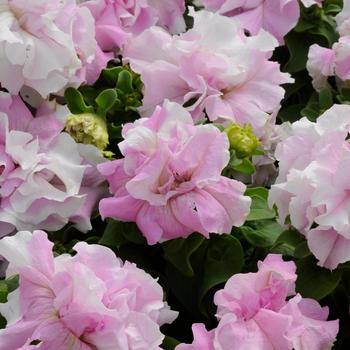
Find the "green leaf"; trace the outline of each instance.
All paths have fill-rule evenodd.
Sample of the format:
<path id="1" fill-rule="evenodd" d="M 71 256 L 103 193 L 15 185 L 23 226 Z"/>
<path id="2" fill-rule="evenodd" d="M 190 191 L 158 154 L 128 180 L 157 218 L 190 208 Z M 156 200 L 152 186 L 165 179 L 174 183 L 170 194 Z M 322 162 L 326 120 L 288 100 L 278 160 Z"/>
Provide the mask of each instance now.
<path id="1" fill-rule="evenodd" d="M 339 91 L 342 92 L 337 97 L 339 101 L 340 102 L 345 104 L 349 104 L 350 102 L 350 89 L 348 88 L 343 88 Z"/>
<path id="2" fill-rule="evenodd" d="M 184 308 L 186 309 L 186 311 L 194 317 L 198 317 L 201 313 L 198 309 L 198 280 L 200 272 L 191 277 L 183 275 L 173 264 L 168 263 L 165 265 L 166 281 L 167 285 L 170 291 Z"/>
<path id="3" fill-rule="evenodd" d="M 117 83 L 120 72 L 123 71 L 123 67 L 117 66 L 119 67 L 116 67 L 105 69 L 102 71 L 102 77 L 106 80 L 108 84 L 115 87 Z"/>
<path id="4" fill-rule="evenodd" d="M 321 113 L 322 113 L 319 102 L 319 97 L 317 93 L 315 92 L 314 92 L 307 103 L 306 107 L 301 110 L 301 114 L 303 117 L 307 117 L 310 121 L 316 121 L 316 120 Z"/>
<path id="5" fill-rule="evenodd" d="M 19 276 L 17 275 L 4 280 L 0 280 L 0 303 L 6 303 L 7 301 L 8 294 L 12 292 L 19 287 Z"/>
<path id="6" fill-rule="evenodd" d="M 288 61 L 283 68 L 284 71 L 288 71 L 290 73 L 295 73 L 305 69 L 306 65 L 309 48 L 313 41 L 306 40 L 304 33 L 296 33 L 292 31 L 285 36 L 285 45 L 287 46 L 290 56 Z"/>
<path id="7" fill-rule="evenodd" d="M 276 214 L 274 210 L 269 208 L 267 201 L 268 194 L 268 190 L 259 186 L 258 188 L 250 188 L 246 190 L 245 194 L 250 197 L 251 197 L 252 201 L 250 212 L 246 220 L 247 221 L 259 220 L 266 219 L 271 219 L 276 217 Z"/>
<path id="8" fill-rule="evenodd" d="M 271 251 L 285 255 L 291 256 L 294 257 L 295 251 L 298 246 L 304 242 L 306 242 L 304 236 L 296 230 L 292 229 L 291 229 L 284 231 L 279 237 L 272 248 Z"/>
<path id="9" fill-rule="evenodd" d="M 337 286 L 341 278 L 341 274 L 340 270 L 336 270 L 332 272 L 330 270 L 317 266 L 317 262 L 313 255 L 297 261 L 297 272 L 298 278 L 296 282 L 296 289 L 303 297 L 310 298 L 318 300 L 322 299 L 333 292 L 333 291 Z"/>
<path id="10" fill-rule="evenodd" d="M 338 4 L 328 4 L 328 5 L 325 10 L 325 13 L 331 15 L 335 15 L 339 13 L 342 9 L 342 7 Z"/>
<path id="11" fill-rule="evenodd" d="M 245 195 L 252 197 L 253 196 L 258 196 L 262 198 L 266 201 L 267 201 L 269 192 L 268 189 L 267 189 L 263 187 L 255 187 L 253 188 L 247 188 Z"/>
<path id="12" fill-rule="evenodd" d="M 249 226 L 246 225 L 239 228 L 243 235 L 246 240 L 252 245 L 256 247 L 260 247 L 264 248 L 273 246 L 277 240 L 284 230 L 283 227 L 273 220 L 258 220 L 260 221 L 249 222 Z"/>
<path id="13" fill-rule="evenodd" d="M 263 150 L 257 149 L 253 152 L 253 155 L 264 155 L 265 153 Z"/>
<path id="14" fill-rule="evenodd" d="M 118 80 L 116 87 L 121 90 L 125 93 L 130 93 L 133 91 L 132 80 L 132 74 L 126 70 L 122 70 L 119 75 Z"/>
<path id="15" fill-rule="evenodd" d="M 6 326 L 7 322 L 5 318 L 0 314 L 0 329 L 4 329 Z"/>
<path id="16" fill-rule="evenodd" d="M 296 105 L 291 105 L 286 107 L 286 108 L 281 109 L 278 114 L 278 118 L 283 122 L 290 121 L 288 122 L 293 122 L 297 121 L 300 117 L 301 110 L 304 108 L 304 104 L 294 104 Z"/>
<path id="17" fill-rule="evenodd" d="M 315 103 L 311 104 L 301 110 L 301 114 L 303 117 L 307 117 L 310 121 L 316 121 L 316 119 L 320 116 L 321 112 L 319 108 L 319 104 L 318 103 Z"/>
<path id="18" fill-rule="evenodd" d="M 242 164 L 242 159 L 238 157 L 237 158 L 236 151 L 233 149 L 230 150 L 230 155 L 229 166 L 233 168 L 241 164 Z"/>
<path id="19" fill-rule="evenodd" d="M 19 275 L 15 275 L 7 279 L 6 282 L 8 289 L 9 293 L 13 292 L 15 290 L 19 287 Z"/>
<path id="20" fill-rule="evenodd" d="M 115 90 L 113 89 L 106 89 L 99 94 L 95 100 L 98 107 L 97 112 L 98 115 L 105 116 L 108 110 L 111 109 L 117 100 L 117 94 Z"/>
<path id="21" fill-rule="evenodd" d="M 232 168 L 236 171 L 247 174 L 252 174 L 256 171 L 255 167 L 251 161 L 247 158 L 243 158 L 240 164 L 232 166 Z"/>
<path id="22" fill-rule="evenodd" d="M 105 230 L 99 242 L 102 245 L 114 247 L 114 246 L 119 247 L 125 240 L 124 236 L 120 233 L 120 222 L 118 221 L 112 220 L 108 220 L 108 222 Z"/>
<path id="23" fill-rule="evenodd" d="M 6 282 L 7 281 L 0 281 L 0 303 L 6 303 L 7 301 L 7 297 L 9 292 L 8 289 Z"/>
<path id="24" fill-rule="evenodd" d="M 107 128 L 108 126 L 108 130 L 109 138 L 112 139 L 118 139 L 122 138 L 122 125 L 116 125 L 113 123 L 108 123 Z"/>
<path id="25" fill-rule="evenodd" d="M 70 87 L 71 88 L 67 88 L 64 95 L 69 109 L 73 114 L 92 113 L 94 113 L 94 108 L 86 105 L 83 96 L 79 91 L 75 89 Z"/>
<path id="26" fill-rule="evenodd" d="M 334 18 L 331 16 L 322 15 L 322 19 L 319 23 L 319 25 L 314 27 L 309 30 L 309 33 L 316 35 L 319 37 L 323 38 L 323 41 L 326 41 L 328 47 L 329 45 L 329 47 L 335 42 L 336 42 L 339 37 L 339 36 L 335 29 L 336 25 Z"/>
<path id="27" fill-rule="evenodd" d="M 319 103 L 320 107 L 322 110 L 326 110 L 330 108 L 333 104 L 333 96 L 331 90 L 326 88 L 327 89 L 322 89 L 319 93 Z"/>
<path id="28" fill-rule="evenodd" d="M 308 246 L 307 241 L 304 241 L 300 243 L 295 247 L 294 253 L 294 257 L 297 258 L 304 258 L 310 255 L 311 253 Z"/>
<path id="29" fill-rule="evenodd" d="M 216 127 L 222 132 L 225 130 L 225 127 L 221 124 L 212 123 L 212 125 Z"/>
<path id="30" fill-rule="evenodd" d="M 296 32 L 304 32 L 309 30 L 315 26 L 315 23 L 305 18 L 300 18 L 300 19 L 296 26 L 293 30 Z"/>
<path id="31" fill-rule="evenodd" d="M 193 276 L 194 272 L 191 264 L 190 259 L 192 255 L 201 245 L 205 238 L 201 234 L 195 233 L 186 238 L 187 239 L 181 238 L 175 239 L 165 242 L 162 244 L 164 252 L 164 258 L 171 263 L 177 268 L 185 275 L 189 276 Z"/>
<path id="32" fill-rule="evenodd" d="M 98 94 L 98 91 L 92 86 L 84 85 L 80 87 L 79 88 L 80 93 L 83 95 L 84 101 L 88 104 L 86 105 L 95 106 L 95 100 Z"/>
<path id="33" fill-rule="evenodd" d="M 112 247 L 119 247 L 126 243 L 131 242 L 137 244 L 143 244 L 147 242 L 134 223 L 127 223 L 114 220 L 108 220 L 107 226 L 98 244 L 100 244 Z"/>
<path id="34" fill-rule="evenodd" d="M 203 279 L 199 296 L 199 305 L 208 291 L 219 284 L 226 282 L 232 275 L 241 271 L 244 263 L 244 255 L 242 247 L 238 239 L 237 239 L 231 235 L 213 235 L 210 240 L 203 268 Z"/>
<path id="35" fill-rule="evenodd" d="M 180 344 L 180 342 L 173 338 L 166 335 L 161 346 L 163 350 L 174 350 L 176 346 Z"/>

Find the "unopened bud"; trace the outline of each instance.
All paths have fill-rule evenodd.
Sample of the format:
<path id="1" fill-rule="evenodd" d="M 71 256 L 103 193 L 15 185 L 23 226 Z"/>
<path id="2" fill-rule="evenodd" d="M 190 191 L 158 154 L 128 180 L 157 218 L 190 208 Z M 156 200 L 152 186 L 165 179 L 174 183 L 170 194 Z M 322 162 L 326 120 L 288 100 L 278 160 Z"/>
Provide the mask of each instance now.
<path id="1" fill-rule="evenodd" d="M 66 132 L 70 134 L 74 138 L 76 142 L 81 143 L 94 145 L 102 151 L 104 151 L 107 146 L 109 142 L 107 127 L 105 120 L 101 117 L 95 114 L 91 113 L 86 113 L 82 114 L 74 114 L 70 115 L 67 119 L 65 128 Z"/>
<path id="2" fill-rule="evenodd" d="M 252 127 L 250 124 L 246 124 L 242 127 L 235 123 L 225 129 L 226 134 L 227 133 L 230 144 L 231 149 L 235 150 L 236 154 L 238 158 L 243 158 L 248 157 L 253 155 L 257 148 L 261 144 L 257 137 L 253 134 Z"/>

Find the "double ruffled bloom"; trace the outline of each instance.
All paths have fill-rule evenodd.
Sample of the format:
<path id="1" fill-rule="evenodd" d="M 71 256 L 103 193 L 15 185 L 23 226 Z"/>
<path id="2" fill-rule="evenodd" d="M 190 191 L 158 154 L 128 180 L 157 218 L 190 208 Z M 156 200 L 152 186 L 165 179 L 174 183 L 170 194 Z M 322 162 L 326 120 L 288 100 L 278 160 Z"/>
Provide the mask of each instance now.
<path id="1" fill-rule="evenodd" d="M 283 37 L 297 24 L 299 17 L 299 5 L 297 0 L 213 0 L 196 0 L 197 5 L 203 5 L 207 10 L 214 11 L 222 15 L 230 17 L 240 21 L 243 27 L 252 35 L 256 35 L 262 28 L 273 35 L 278 40 L 280 44 L 283 44 Z M 304 0 L 303 3 L 310 5 L 317 2 L 316 1 Z"/>
<path id="2" fill-rule="evenodd" d="M 111 217 L 119 220 L 136 222 L 150 244 L 179 237 L 185 237 L 194 232 L 198 232 L 208 237 L 209 233 L 229 233 L 233 226 L 239 226 L 243 224 L 250 208 L 250 198 L 245 196 L 245 185 L 237 181 L 221 176 L 222 169 L 229 163 L 229 143 L 226 133 L 221 132 L 213 125 L 194 125 L 190 114 L 178 104 L 166 101 L 163 107 L 158 107 L 150 118 L 143 118 L 131 124 L 126 124 L 122 132 L 124 139 L 119 145 L 120 150 L 125 158 L 98 165 L 98 169 L 108 180 L 113 197 L 103 199 L 100 203 L 100 212 L 103 217 Z"/>
<path id="3" fill-rule="evenodd" d="M 97 42 L 102 49 L 106 51 L 122 49 L 126 42 L 150 27 L 156 25 L 158 25 L 168 30 L 173 34 L 185 31 L 185 24 L 183 14 L 185 11 L 185 0 L 92 0 L 82 2 L 82 6 L 86 6 L 91 12 L 95 20 Z"/>
<path id="4" fill-rule="evenodd" d="M 310 250 L 319 261 L 319 265 L 334 269 L 339 264 L 350 260 L 350 185 L 348 180 L 350 172 L 350 145 L 347 139 L 350 128 L 350 107 L 345 105 L 334 105 L 313 123 L 305 118 L 292 124 L 288 135 L 277 146 L 275 155 L 279 162 L 280 172 L 275 185 L 270 189 L 269 201 L 271 205 L 275 204 L 278 209 L 280 222 L 283 224 L 289 215 L 291 224 L 306 236 Z"/>
<path id="5" fill-rule="evenodd" d="M 44 97 L 52 93 L 58 92 L 68 84 L 77 85 L 85 81 L 92 82 L 97 79 L 101 69 L 105 67 L 109 57 L 104 54 L 97 45 L 95 38 L 95 26 L 94 19 L 87 8 L 79 7 L 75 0 L 0 0 L 0 85 L 13 94 L 17 94 L 23 86 L 28 86 L 36 90 Z"/>
<path id="6" fill-rule="evenodd" d="M 332 48 L 325 48 L 315 44 L 310 47 L 308 57 L 307 67 L 309 74 L 312 78 L 314 89 L 319 90 L 329 87 L 328 81 L 328 77 L 332 76 L 336 76 L 344 82 L 350 79 L 350 4 L 348 1 L 344 1 L 344 6 L 341 12 L 336 17 L 337 25 L 337 29 L 340 35 L 339 40 L 333 44 Z"/>
<path id="7" fill-rule="evenodd" d="M 36 349 L 45 350 L 107 350 L 111 349 L 130 350 L 161 350 L 160 345 L 164 337 L 159 328 L 162 324 L 172 322 L 177 316 L 177 312 L 171 311 L 163 299 L 163 290 L 156 280 L 130 262 L 122 263 L 109 248 L 98 245 L 89 245 L 84 242 L 77 243 L 73 248 L 77 253 L 74 257 L 65 254 L 54 258 L 52 251 L 53 244 L 48 240 L 45 231 L 34 231 L 32 235 L 30 232 L 19 232 L 15 236 L 3 238 L 0 242 L 0 254 L 8 260 L 7 278 L 19 273 L 19 289 L 9 294 L 8 302 L 0 305 L 0 312 L 7 320 L 7 327 L 0 331 L 0 350 Z"/>
<path id="8" fill-rule="evenodd" d="M 175 350 L 270 350 L 274 349 L 283 350 L 311 350 L 330 349 L 338 332 L 338 320 L 327 321 L 328 313 L 328 308 L 320 306 L 315 300 L 302 298 L 299 294 L 295 295 L 296 267 L 294 262 L 285 262 L 280 255 L 269 254 L 263 262 L 258 262 L 258 273 L 237 274 L 230 278 L 223 289 L 218 291 L 214 297 L 214 303 L 218 306 L 217 315 L 219 322 L 217 328 L 208 332 L 202 324 L 193 324 L 194 341 L 191 345 L 183 344 L 177 346 Z M 292 297 L 287 302 L 287 297 Z"/>
<path id="9" fill-rule="evenodd" d="M 67 133 L 61 133 L 63 125 L 49 107 L 45 104 L 40 107 L 35 119 L 19 97 L 13 97 L 5 93 L 0 93 L 0 236 L 11 233 L 16 229 L 21 230 L 46 229 L 52 231 L 58 230 L 70 221 L 75 223 L 80 230 L 85 231 L 91 229 L 90 216 L 98 201 L 105 193 L 105 189 L 102 178 L 96 168 L 96 164 L 105 161 L 94 146 L 78 145 Z"/>
<path id="10" fill-rule="evenodd" d="M 204 118 L 205 113 L 211 121 L 226 122 L 238 122 L 242 127 L 245 123 L 252 124 L 255 135 L 260 136 L 264 133 L 264 126 L 270 118 L 270 114 L 279 108 L 280 102 L 284 95 L 284 89 L 279 85 L 293 81 L 287 73 L 281 73 L 278 63 L 268 60 L 277 44 L 276 40 L 267 32 L 261 31 L 256 37 L 247 37 L 238 22 L 226 17 L 206 11 L 190 12 L 194 19 L 194 27 L 187 32 L 178 36 L 172 36 L 160 28 L 154 27 L 147 30 L 130 42 L 125 49 L 125 56 L 134 71 L 140 74 L 144 85 L 144 94 L 143 105 L 140 109 L 142 116 L 149 116 L 157 105 L 161 105 L 165 98 L 184 105 L 191 114 L 195 121 Z"/>

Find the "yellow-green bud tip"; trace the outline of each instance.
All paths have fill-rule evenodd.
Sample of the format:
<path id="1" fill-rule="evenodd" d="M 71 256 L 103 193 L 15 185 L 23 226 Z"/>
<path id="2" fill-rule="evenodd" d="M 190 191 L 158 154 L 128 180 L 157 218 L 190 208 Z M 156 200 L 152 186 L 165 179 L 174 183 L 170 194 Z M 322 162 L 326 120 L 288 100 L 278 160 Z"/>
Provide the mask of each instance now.
<path id="1" fill-rule="evenodd" d="M 251 156 L 261 144 L 257 137 L 253 134 L 252 127 L 250 124 L 246 124 L 242 127 L 236 123 L 232 124 L 224 130 L 228 137 L 230 144 L 231 149 L 235 150 L 236 154 L 238 158 L 243 158 Z"/>
<path id="2" fill-rule="evenodd" d="M 66 121 L 65 130 L 68 133 L 73 137 L 75 141 L 79 143 L 90 144 L 94 145 L 102 151 L 104 151 L 107 146 L 109 142 L 107 127 L 105 120 L 101 117 L 95 114 L 91 113 L 86 113 L 75 115 L 73 114 L 68 117 Z"/>

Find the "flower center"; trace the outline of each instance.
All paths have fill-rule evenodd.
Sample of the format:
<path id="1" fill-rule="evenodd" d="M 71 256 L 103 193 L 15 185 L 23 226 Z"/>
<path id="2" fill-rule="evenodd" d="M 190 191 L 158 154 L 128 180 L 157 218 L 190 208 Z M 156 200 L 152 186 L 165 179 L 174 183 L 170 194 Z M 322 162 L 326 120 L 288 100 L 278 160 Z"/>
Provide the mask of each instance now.
<path id="1" fill-rule="evenodd" d="M 165 173 L 160 178 L 159 186 L 158 189 L 158 193 L 161 194 L 166 194 L 171 191 L 177 191 L 181 185 L 185 183 L 189 183 L 191 179 L 191 175 L 189 173 L 181 174 L 171 171 L 168 168 Z M 182 192 L 186 192 L 191 190 L 193 186 L 189 186 L 187 189 L 186 186 L 182 186 L 181 191 Z"/>

